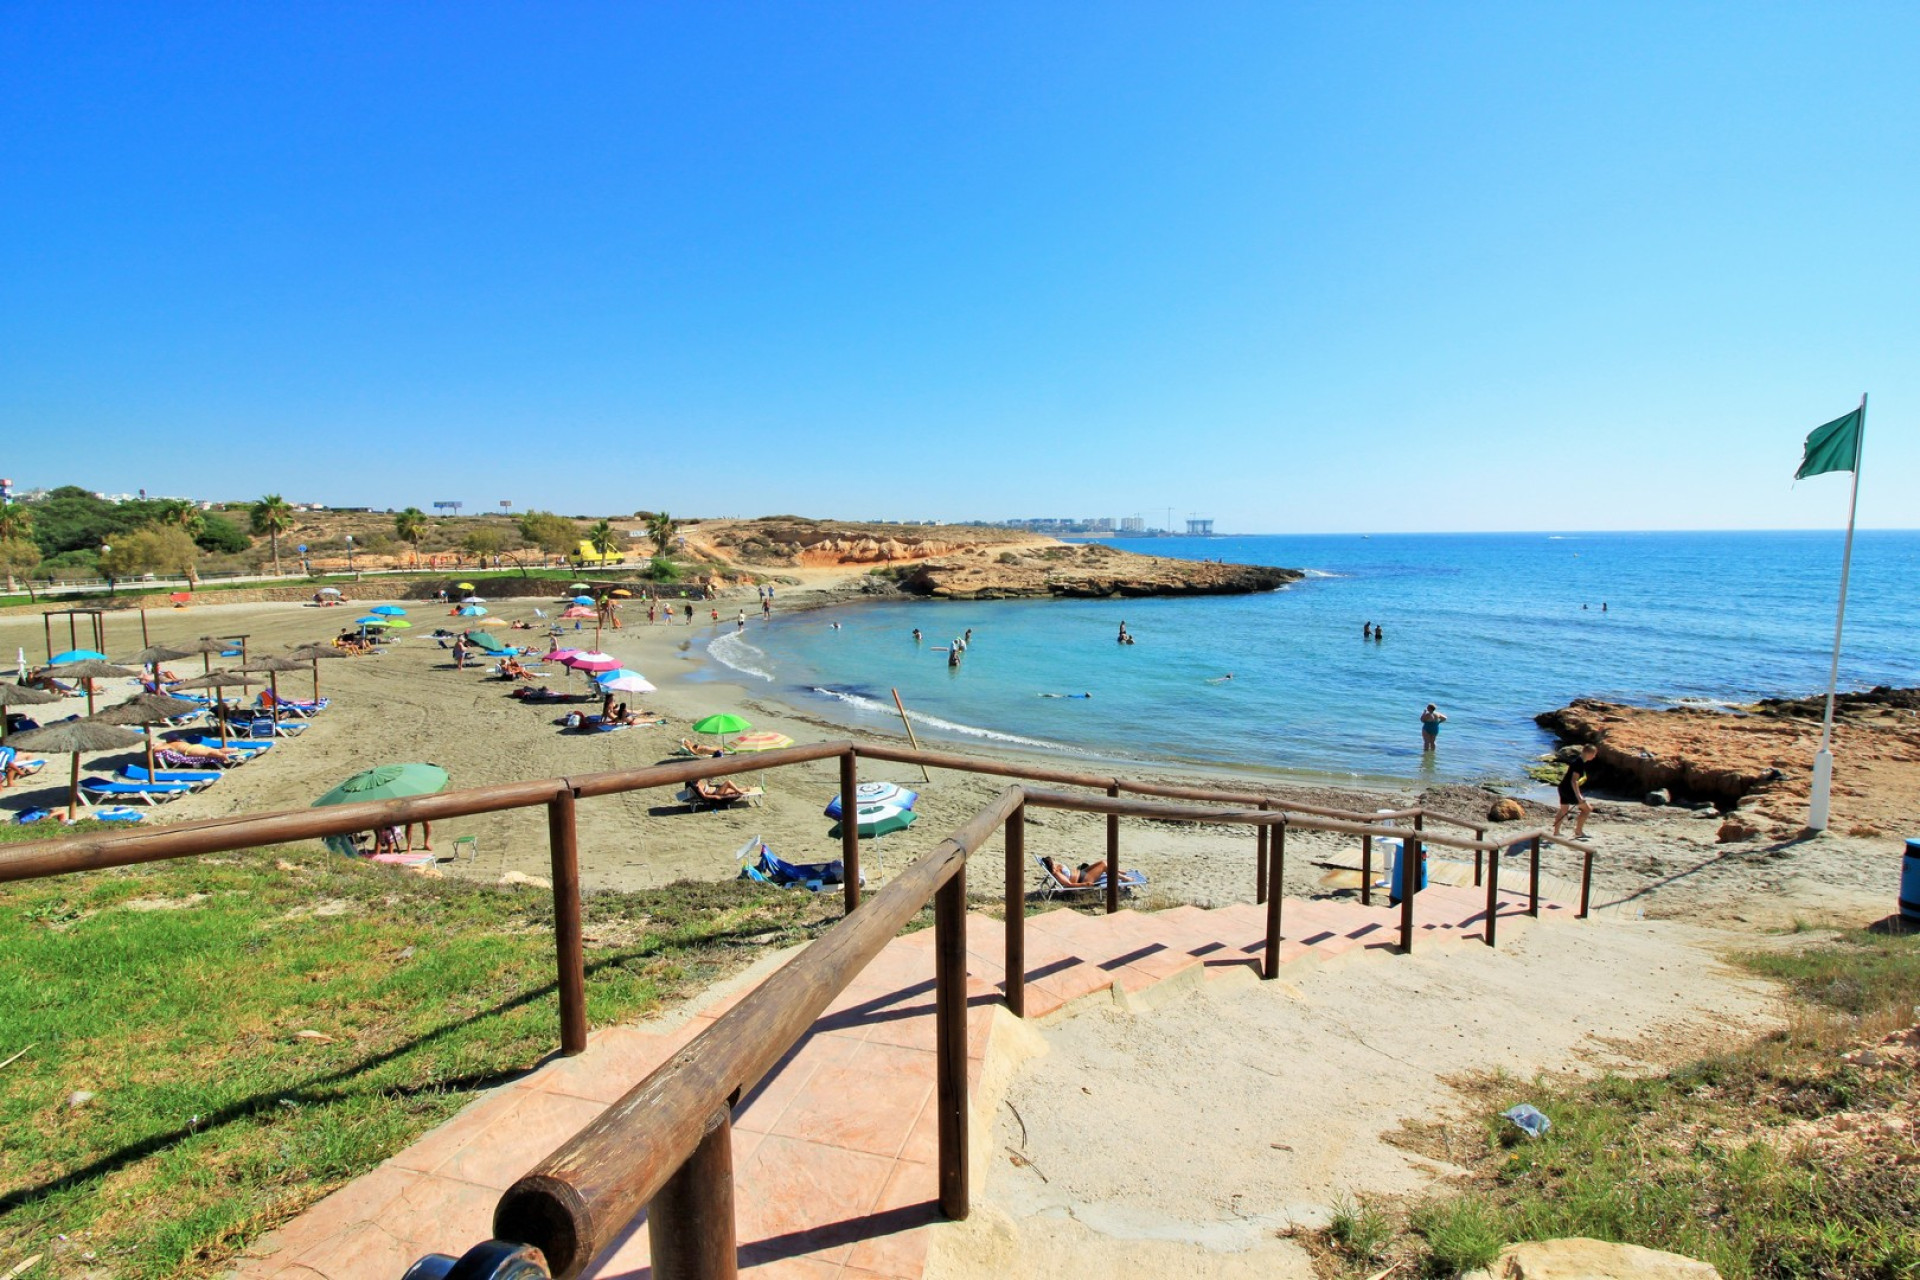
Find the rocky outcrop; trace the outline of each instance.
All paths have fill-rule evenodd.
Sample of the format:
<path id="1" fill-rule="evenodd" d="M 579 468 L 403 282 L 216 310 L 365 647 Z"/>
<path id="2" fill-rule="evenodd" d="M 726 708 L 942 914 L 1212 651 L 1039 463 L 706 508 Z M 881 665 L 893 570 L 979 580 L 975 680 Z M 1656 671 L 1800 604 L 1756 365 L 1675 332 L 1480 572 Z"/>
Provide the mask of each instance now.
<path id="1" fill-rule="evenodd" d="M 1719 1274 L 1714 1266 L 1685 1256 L 1639 1246 L 1578 1237 L 1516 1244 L 1506 1247 L 1493 1267 L 1470 1273 L 1462 1280 L 1719 1280 Z"/>
<path id="2" fill-rule="evenodd" d="M 770 517 L 755 520 L 702 523 L 687 530 L 690 539 L 704 545 L 715 555 L 737 564 L 772 567 L 853 567 L 901 564 L 978 550 L 1034 545 L 1046 542 L 1018 531 L 985 527 L 846 523 L 791 517 Z"/>
<path id="3" fill-rule="evenodd" d="M 925 561 L 899 577 L 902 589 L 915 595 L 956 600 L 1055 597 L 1117 598 L 1159 596 L 1247 594 L 1275 590 L 1304 576 L 1299 571 L 1281 568 L 1200 562 L 1139 555 L 1098 544 L 1078 545 L 1056 544 L 994 554 L 977 551 Z"/>
<path id="4" fill-rule="evenodd" d="M 1567 744 L 1594 744 L 1598 753 L 1588 773 L 1595 789 L 1639 798 L 1664 790 L 1676 803 L 1710 801 L 1724 810 L 1739 809 L 1743 823 L 1779 836 L 1796 834 L 1804 820 L 1814 753 L 1820 736 L 1819 719 L 1790 711 L 1823 704 L 1817 699 L 1777 702 L 1750 710 L 1636 707 L 1580 698 L 1566 707 L 1536 716 L 1536 722 Z M 1835 722 L 1834 828 L 1862 834 L 1895 829 L 1908 820 L 1912 795 L 1920 790 L 1920 717 L 1905 709 L 1912 690 L 1879 690 L 1855 697 Z"/>

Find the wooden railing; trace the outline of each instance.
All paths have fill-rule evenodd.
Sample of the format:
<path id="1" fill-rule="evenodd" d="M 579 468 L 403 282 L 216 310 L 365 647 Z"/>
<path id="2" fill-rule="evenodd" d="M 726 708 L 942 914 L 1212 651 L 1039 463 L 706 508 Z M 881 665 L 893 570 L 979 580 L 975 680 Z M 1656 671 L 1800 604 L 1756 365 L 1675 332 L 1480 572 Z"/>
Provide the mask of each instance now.
<path id="1" fill-rule="evenodd" d="M 1286 838 L 1289 828 L 1359 835 L 1363 843 L 1362 901 L 1370 901 L 1373 839 L 1401 839 L 1400 950 L 1412 951 L 1415 903 L 1430 845 L 1474 852 L 1476 885 L 1487 862 L 1485 943 L 1494 946 L 1501 851 L 1526 847 L 1530 850 L 1529 914 L 1538 915 L 1541 845 L 1556 842 L 1583 854 L 1580 917 L 1588 915 L 1593 849 L 1537 830 L 1489 842 L 1478 824 L 1415 808 L 1368 814 L 1294 802 L 1255 790 L 1159 784 L 884 745 L 835 741 L 761 753 L 492 786 L 406 799 L 191 822 L 145 831 L 61 837 L 0 850 L 0 882 L 230 851 L 383 827 L 541 806 L 548 813 L 562 1053 L 581 1053 L 587 1040 L 576 808 L 578 800 L 837 758 L 843 806 L 854 804 L 860 757 L 1018 779 L 958 830 L 861 905 L 857 821 L 842 821 L 846 916 L 505 1193 L 495 1210 L 495 1236 L 458 1259 L 435 1254 L 409 1270 L 410 1280 L 500 1280 L 575 1275 L 644 1209 L 648 1209 L 654 1275 L 661 1280 L 708 1280 L 735 1275 L 730 1113 L 873 958 L 930 901 L 934 904 L 937 1108 L 941 1207 L 950 1219 L 967 1217 L 966 861 L 997 829 L 1005 828 L 1006 1002 L 1014 1015 L 1025 1017 L 1025 831 L 1027 806 L 1105 815 L 1108 912 L 1118 910 L 1122 867 L 1121 818 L 1253 827 L 1256 900 L 1267 905 L 1262 977 L 1276 977 L 1282 940 Z M 1031 781 L 1082 788 L 1093 795 L 1037 789 Z M 1473 831 L 1472 838 L 1428 830 L 1427 822 Z"/>

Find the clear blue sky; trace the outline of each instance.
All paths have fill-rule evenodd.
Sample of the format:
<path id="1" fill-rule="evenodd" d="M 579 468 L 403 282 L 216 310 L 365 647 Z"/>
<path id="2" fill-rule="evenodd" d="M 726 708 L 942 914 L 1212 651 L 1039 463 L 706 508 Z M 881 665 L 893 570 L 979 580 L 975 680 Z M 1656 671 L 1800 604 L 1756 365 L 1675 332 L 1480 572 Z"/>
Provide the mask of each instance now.
<path id="1" fill-rule="evenodd" d="M 1920 4 L 1283 4 L 0 4 L 0 472 L 19 483 L 393 506 L 454 499 L 566 510 L 923 518 L 1204 513 L 1230 531 L 1819 527 L 1844 519 L 1845 477 L 1790 484 L 1803 434 L 1873 392 L 1862 523 L 1911 527 L 1920 456 Z"/>

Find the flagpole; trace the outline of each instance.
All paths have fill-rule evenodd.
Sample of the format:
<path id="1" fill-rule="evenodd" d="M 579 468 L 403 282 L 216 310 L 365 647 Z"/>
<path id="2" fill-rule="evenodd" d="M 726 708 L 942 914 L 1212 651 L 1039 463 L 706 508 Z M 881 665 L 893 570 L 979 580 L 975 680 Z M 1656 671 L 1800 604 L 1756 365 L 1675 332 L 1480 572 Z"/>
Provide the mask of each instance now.
<path id="1" fill-rule="evenodd" d="M 1863 461 L 1867 395 L 1863 393 L 1860 406 L 1859 434 L 1856 440 L 1848 523 L 1844 546 L 1834 640 L 1820 744 L 1815 756 L 1807 827 L 1813 832 L 1825 831 L 1829 821 L 1832 768 L 1831 741 L 1839 665 L 1857 508 L 1858 484 Z"/>

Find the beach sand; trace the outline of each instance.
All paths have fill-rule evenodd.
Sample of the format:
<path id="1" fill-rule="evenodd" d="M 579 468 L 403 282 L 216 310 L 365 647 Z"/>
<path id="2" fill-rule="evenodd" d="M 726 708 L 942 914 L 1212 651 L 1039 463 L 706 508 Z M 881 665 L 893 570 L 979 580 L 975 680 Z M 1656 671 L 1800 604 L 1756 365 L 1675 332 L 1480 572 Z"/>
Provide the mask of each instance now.
<path id="1" fill-rule="evenodd" d="M 415 628 L 381 655 L 321 663 L 321 690 L 335 701 L 305 732 L 207 790 L 152 811 L 155 820 L 172 821 L 303 807 L 345 778 L 378 762 L 425 760 L 445 766 L 455 788 L 648 765 L 668 760 L 694 719 L 730 711 L 804 744 L 850 734 L 725 678 L 736 673 L 704 657 L 704 642 L 731 629 L 741 608 L 759 625 L 754 594 L 742 588 L 697 611 L 697 625 L 647 625 L 644 606 L 629 602 L 621 631 L 602 631 L 601 646 L 661 686 L 631 703 L 663 715 L 666 725 L 591 735 L 562 733 L 555 722 L 571 707 L 523 705 L 481 663 L 461 672 L 427 633 L 454 620 L 434 602 L 404 601 Z M 1786 924 L 1795 919 L 1866 922 L 1892 912 L 1899 870 L 1899 842 L 1830 835 L 1804 842 L 1715 843 L 1716 823 L 1683 811 L 1603 802 L 1591 829 L 1602 852 L 1595 871 L 1598 902 L 1626 902 L 1650 915 L 1713 916 L 1719 923 Z M 665 789 L 592 799 L 579 804 L 581 869 L 586 889 L 630 888 L 738 874 L 734 853 L 757 835 L 789 861 L 831 861 L 840 849 L 822 809 L 837 789 L 837 764 L 827 761 L 741 778 L 767 787 L 760 806 L 694 813 Z M 1250 901 L 1254 891 L 1254 836 L 1245 830 L 1130 820 L 1123 824 L 1123 863 L 1150 876 L 1147 906 Z M 878 883 L 966 821 L 1007 783 L 979 775 L 868 762 L 861 780 L 892 780 L 922 793 L 915 827 L 862 845 L 869 885 Z M 380 597 L 370 595 L 345 608 L 320 609 L 292 603 L 205 604 L 148 613 L 154 643 L 247 632 L 251 655 L 330 637 Z M 492 881 L 511 871 L 538 877 L 549 873 L 545 813 L 531 809 L 441 823 L 433 834 L 435 851 L 450 855 L 457 835 L 477 836 L 477 856 L 441 865 L 443 874 Z M 1296 799 L 1364 810 L 1421 801 L 1463 817 L 1483 818 L 1489 794 L 1471 786 L 1359 790 L 1302 780 L 1291 785 L 1268 774 L 1260 787 Z M 1103 818 L 1047 811 L 1029 817 L 1029 852 L 1077 863 L 1104 856 Z M 1358 865 L 1358 846 L 1351 838 L 1297 831 L 1288 840 L 1287 890 L 1302 895 L 1323 891 L 1327 864 Z M 844 600 L 845 574 L 815 570 L 777 600 L 782 614 Z M 57 756 L 40 777 L 6 791 L 7 808 L 64 805 L 66 758 Z M 23 649 L 30 664 L 45 655 L 40 617 L 32 613 L 0 617 L 0 655 Z M 108 614 L 108 655 L 122 659 L 142 648 L 136 613 Z M 533 621 L 536 606 L 555 613 L 551 597 L 495 601 L 494 617 Z M 1140 766 L 1125 775 L 1189 783 L 1230 777 Z M 1111 772 L 1066 756 L 993 752 L 994 757 Z M 82 773 L 111 773 L 138 755 L 87 756 Z M 1574 855 L 1549 851 L 1549 874 L 1577 877 Z M 310 675 L 289 672 L 281 683 L 292 697 L 310 693 Z M 554 666 L 549 682 L 554 688 L 585 688 L 585 680 Z M 543 632 L 495 630 L 507 643 L 545 643 Z M 998 875 L 976 875 L 976 894 L 993 896 Z M 589 625 L 560 643 L 590 647 L 595 632 Z M 103 704 L 131 693 L 132 681 L 113 681 Z M 182 676 L 202 666 L 189 658 L 171 665 Z M 1552 814 L 1532 805 L 1524 827 Z"/>

